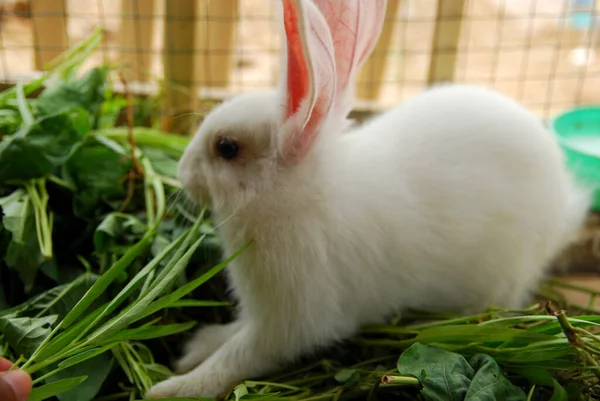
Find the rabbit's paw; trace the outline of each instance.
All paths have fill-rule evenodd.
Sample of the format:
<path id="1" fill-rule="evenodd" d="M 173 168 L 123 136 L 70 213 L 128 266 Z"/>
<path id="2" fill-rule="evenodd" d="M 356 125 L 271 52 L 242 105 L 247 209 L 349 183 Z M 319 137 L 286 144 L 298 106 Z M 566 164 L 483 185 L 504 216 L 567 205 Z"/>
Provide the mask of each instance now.
<path id="1" fill-rule="evenodd" d="M 188 375 L 177 376 L 173 377 L 154 386 L 149 390 L 145 397 L 148 399 L 157 399 L 173 397 L 192 397 L 215 398 L 224 395 L 229 389 L 221 385 L 221 380 L 215 380 L 212 375 L 203 376 L 187 374 Z"/>
<path id="2" fill-rule="evenodd" d="M 236 321 L 225 325 L 210 325 L 200 328 L 189 341 L 186 345 L 184 351 L 184 356 L 175 363 L 175 372 L 179 374 L 187 373 L 195 368 L 199 365 L 211 355 L 227 341 L 240 327 L 241 323 Z"/>
<path id="3" fill-rule="evenodd" d="M 211 355 L 200 365 L 189 372 L 183 375 L 173 377 L 151 388 L 146 397 L 152 399 L 171 397 L 197 397 L 216 398 L 224 395 L 242 381 L 255 377 L 261 376 L 272 371 L 280 365 L 275 357 L 288 348 L 286 343 L 278 341 L 279 332 L 267 332 L 255 329 L 256 325 L 250 323 L 244 324 L 234 323 L 226 330 L 230 330 L 234 333 Z"/>

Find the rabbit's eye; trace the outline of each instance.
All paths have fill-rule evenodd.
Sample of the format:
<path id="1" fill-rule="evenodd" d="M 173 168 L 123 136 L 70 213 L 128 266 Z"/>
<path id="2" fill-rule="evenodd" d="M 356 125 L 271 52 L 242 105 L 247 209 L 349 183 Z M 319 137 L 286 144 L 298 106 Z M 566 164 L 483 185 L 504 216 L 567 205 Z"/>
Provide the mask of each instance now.
<path id="1" fill-rule="evenodd" d="M 217 144 L 217 150 L 219 155 L 223 158 L 229 160 L 235 158 L 239 152 L 239 148 L 238 144 L 234 141 L 228 138 L 220 138 Z"/>

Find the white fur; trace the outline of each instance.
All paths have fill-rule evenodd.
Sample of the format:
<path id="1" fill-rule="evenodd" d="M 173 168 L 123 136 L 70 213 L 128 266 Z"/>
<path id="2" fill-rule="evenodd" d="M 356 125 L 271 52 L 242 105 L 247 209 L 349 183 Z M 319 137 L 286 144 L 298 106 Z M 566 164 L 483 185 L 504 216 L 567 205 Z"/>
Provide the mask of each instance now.
<path id="1" fill-rule="evenodd" d="M 228 255 L 252 241 L 251 246 L 228 268 L 233 292 L 239 302 L 239 316 L 233 324 L 203 328 L 188 346 L 179 370 L 186 373 L 156 385 L 147 395 L 151 398 L 171 396 L 218 396 L 243 380 L 267 374 L 300 356 L 354 335 L 361 326 L 380 322 L 408 308 L 476 312 L 491 306 L 524 307 L 552 259 L 571 241 L 582 223 L 590 201 L 588 192 L 575 186 L 567 173 L 560 148 L 538 118 L 512 100 L 491 90 L 461 85 L 448 85 L 430 89 L 391 111 L 355 129 L 340 133 L 340 118 L 325 119 L 321 134 L 306 159 L 294 166 L 278 164 L 278 93 L 246 94 L 219 106 L 208 116 L 180 162 L 180 178 L 195 201 L 211 200 Z M 259 158 L 240 165 L 209 156 L 216 136 L 226 133 L 255 144 L 267 144 Z"/>

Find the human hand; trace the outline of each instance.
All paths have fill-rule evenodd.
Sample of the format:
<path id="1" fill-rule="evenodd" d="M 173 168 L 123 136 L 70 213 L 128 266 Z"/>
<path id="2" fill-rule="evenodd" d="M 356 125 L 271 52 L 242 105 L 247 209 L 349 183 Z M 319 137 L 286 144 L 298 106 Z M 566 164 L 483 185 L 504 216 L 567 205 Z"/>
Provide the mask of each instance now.
<path id="1" fill-rule="evenodd" d="M 5 401 L 26 401 L 30 394 L 32 389 L 32 381 L 30 376 L 25 372 L 21 370 L 8 371 L 13 364 L 9 361 L 3 358 L 0 358 L 0 400 Z"/>

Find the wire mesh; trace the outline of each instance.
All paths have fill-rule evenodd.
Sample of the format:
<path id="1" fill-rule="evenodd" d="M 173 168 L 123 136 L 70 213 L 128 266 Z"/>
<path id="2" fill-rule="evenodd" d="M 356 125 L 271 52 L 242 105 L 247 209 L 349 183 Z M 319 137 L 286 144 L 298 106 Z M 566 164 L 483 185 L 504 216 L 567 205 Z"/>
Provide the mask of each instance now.
<path id="1" fill-rule="evenodd" d="M 600 103 L 600 35 L 599 0 L 388 0 L 396 5 L 386 18 L 389 40 L 371 56 L 386 62 L 382 73 L 362 74 L 357 85 L 380 90 L 373 99 L 359 104 L 382 109 L 388 108 L 419 92 L 432 83 L 432 75 L 450 73 L 452 81 L 492 87 L 512 97 L 545 118 L 577 105 Z M 197 88 L 202 96 L 228 97 L 247 90 L 270 87 L 276 84 L 280 62 L 280 29 L 273 0 L 93 0 L 0 0 L 0 81 L 10 82 L 31 77 L 42 67 L 38 58 L 45 59 L 81 40 L 96 27 L 104 27 L 106 35 L 103 45 L 88 61 L 89 66 L 105 63 L 129 63 L 135 81 L 144 81 L 146 90 L 156 91 L 161 80 L 172 79 L 184 89 Z M 456 45 L 448 47 L 448 34 L 457 33 Z M 440 12 L 439 5 L 457 11 Z"/>

